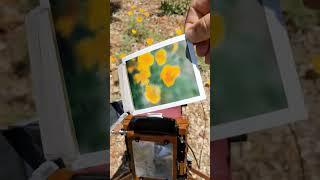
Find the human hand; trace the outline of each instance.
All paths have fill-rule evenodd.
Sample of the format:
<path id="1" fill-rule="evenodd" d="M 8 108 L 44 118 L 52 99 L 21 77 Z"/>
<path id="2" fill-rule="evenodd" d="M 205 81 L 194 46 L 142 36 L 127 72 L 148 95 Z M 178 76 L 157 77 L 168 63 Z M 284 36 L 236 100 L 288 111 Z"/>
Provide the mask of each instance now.
<path id="1" fill-rule="evenodd" d="M 192 0 L 190 7 L 187 14 L 185 25 L 185 30 L 186 38 L 190 41 L 195 44 L 197 54 L 201 57 L 205 57 L 205 59 L 206 63 L 210 63 L 210 0 Z"/>

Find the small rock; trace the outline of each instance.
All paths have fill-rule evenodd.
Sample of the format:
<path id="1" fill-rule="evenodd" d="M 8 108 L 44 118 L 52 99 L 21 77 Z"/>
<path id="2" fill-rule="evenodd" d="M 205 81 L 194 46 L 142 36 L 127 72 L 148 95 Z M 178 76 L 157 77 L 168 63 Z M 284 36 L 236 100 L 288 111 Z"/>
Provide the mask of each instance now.
<path id="1" fill-rule="evenodd" d="M 115 70 L 111 72 L 112 78 L 113 78 L 113 82 L 116 83 L 119 81 L 118 72 L 119 71 Z"/>

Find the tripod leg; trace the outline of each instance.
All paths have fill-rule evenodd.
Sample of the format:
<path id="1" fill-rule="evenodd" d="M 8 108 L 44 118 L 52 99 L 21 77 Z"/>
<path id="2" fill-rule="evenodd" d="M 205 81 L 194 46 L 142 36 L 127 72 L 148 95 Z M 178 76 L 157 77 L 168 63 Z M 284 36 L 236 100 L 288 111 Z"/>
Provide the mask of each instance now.
<path id="1" fill-rule="evenodd" d="M 117 177 L 113 177 L 112 179 L 115 180 L 130 180 L 132 177 L 132 173 L 129 171 L 126 172 L 122 174 Z"/>

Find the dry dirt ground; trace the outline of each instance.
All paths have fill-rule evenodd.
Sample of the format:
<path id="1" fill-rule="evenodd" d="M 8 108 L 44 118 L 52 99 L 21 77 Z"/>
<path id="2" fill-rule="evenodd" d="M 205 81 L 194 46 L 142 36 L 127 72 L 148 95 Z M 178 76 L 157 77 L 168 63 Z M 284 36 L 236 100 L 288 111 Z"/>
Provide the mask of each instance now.
<path id="1" fill-rule="evenodd" d="M 120 53 L 122 36 L 124 33 L 129 17 L 127 13 L 130 9 L 131 5 L 136 5 L 138 9 L 142 8 L 151 14 L 149 18 L 152 23 L 146 24 L 146 28 L 148 28 L 155 32 L 159 33 L 164 40 L 176 36 L 176 29 L 183 29 L 185 16 L 181 15 L 165 16 L 159 16 L 159 9 L 161 1 L 157 0 L 151 0 L 147 2 L 140 0 L 133 1 L 125 0 L 112 0 L 112 2 L 118 5 L 112 16 L 112 22 L 110 25 L 110 35 L 111 55 L 118 53 Z M 183 114 L 188 117 L 190 126 L 189 130 L 188 141 L 192 149 L 194 150 L 196 158 L 200 163 L 200 171 L 210 176 L 210 138 L 210 123 L 209 119 L 210 111 L 210 106 L 209 98 L 207 100 L 197 103 L 191 104 L 183 108 Z M 125 149 L 124 138 L 118 135 L 113 135 L 110 139 L 110 170 L 111 176 L 115 173 L 122 162 L 122 156 Z M 119 88 L 117 80 L 116 66 L 111 63 L 110 76 L 110 85 L 111 89 L 110 93 L 111 101 L 119 100 L 120 98 Z M 210 73 L 208 65 L 202 64 L 200 67 L 203 80 L 204 83 L 208 82 Z M 142 43 L 136 43 L 131 45 L 132 47 L 132 53 L 147 46 Z M 207 98 L 210 97 L 209 87 L 205 87 Z M 197 169 L 195 161 L 195 158 L 193 158 L 193 166 Z M 188 156 L 193 157 L 190 151 Z"/>
<path id="2" fill-rule="evenodd" d="M 28 58 L 25 30 L 24 21 L 24 14 L 33 7 L 37 3 L 33 0 L 29 1 L 19 0 L 1 0 L 0 3 L 0 84 L 0 127 L 5 127 L 8 125 L 16 123 L 19 121 L 23 121 L 31 117 L 35 114 L 35 108 L 32 95 L 32 88 L 30 74 L 30 70 Z"/>

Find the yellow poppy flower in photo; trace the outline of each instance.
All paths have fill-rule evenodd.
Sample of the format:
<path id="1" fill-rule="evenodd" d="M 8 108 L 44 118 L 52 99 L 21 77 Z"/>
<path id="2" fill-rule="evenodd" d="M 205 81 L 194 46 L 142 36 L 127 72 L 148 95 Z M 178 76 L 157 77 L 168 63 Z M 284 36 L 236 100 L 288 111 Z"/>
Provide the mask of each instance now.
<path id="1" fill-rule="evenodd" d="M 133 10 L 137 8 L 137 6 L 136 5 L 132 5 L 130 8 Z"/>
<path id="2" fill-rule="evenodd" d="M 144 16 L 147 17 L 151 16 L 150 15 L 150 13 L 148 12 L 144 12 Z"/>
<path id="3" fill-rule="evenodd" d="M 105 42 L 106 42 L 108 35 L 109 34 L 105 31 L 101 31 L 93 38 L 87 38 L 83 39 L 75 46 L 75 50 L 77 57 L 80 61 L 83 66 L 88 70 L 89 70 L 95 66 L 95 65 L 99 65 L 99 66 L 105 63 L 105 59 L 107 58 L 107 54 Z"/>
<path id="4" fill-rule="evenodd" d="M 311 62 L 315 72 L 319 73 L 320 75 L 320 54 L 316 55 L 315 54 L 312 58 Z"/>
<path id="5" fill-rule="evenodd" d="M 151 53 L 147 53 L 145 54 L 144 54 L 138 57 L 138 61 L 137 70 L 142 71 L 150 68 L 150 67 L 154 62 L 154 57 Z"/>
<path id="6" fill-rule="evenodd" d="M 146 70 L 140 71 L 140 72 L 135 74 L 134 77 L 135 82 L 138 83 L 142 84 L 143 85 L 147 85 L 149 82 L 149 78 L 151 77 L 151 73 L 149 69 L 144 69 Z"/>
<path id="7" fill-rule="evenodd" d="M 157 62 L 159 66 L 160 64 L 160 66 L 166 63 L 167 57 L 167 53 L 165 49 L 162 48 L 156 52 L 155 55 L 156 62 Z"/>
<path id="8" fill-rule="evenodd" d="M 87 16 L 86 14 L 88 28 L 93 31 L 96 31 L 105 27 L 106 23 L 105 17 L 109 16 L 108 15 L 106 10 L 105 9 L 105 5 L 107 2 L 108 1 L 100 0 L 89 0 L 91 1 L 86 1 L 88 2 L 87 9 Z"/>
<path id="9" fill-rule="evenodd" d="M 93 56 L 95 56 L 94 54 L 95 50 L 93 46 L 94 42 L 94 40 L 90 38 L 88 38 L 81 40 L 76 46 L 76 50 L 78 58 L 76 59 L 79 59 L 84 68 L 88 70 L 92 68 L 96 63 L 96 61 Z"/>
<path id="10" fill-rule="evenodd" d="M 137 32 L 137 30 L 136 29 L 132 29 L 131 31 L 133 35 L 134 33 L 134 36 Z"/>
<path id="11" fill-rule="evenodd" d="M 139 8 L 139 12 L 142 13 L 145 11 L 143 8 Z"/>
<path id="12" fill-rule="evenodd" d="M 223 40 L 224 36 L 224 28 L 223 17 L 215 13 L 214 13 L 212 17 L 213 19 L 213 25 L 212 32 L 213 38 L 211 38 L 211 44 L 214 46 L 212 47 L 217 47 L 218 43 L 219 43 Z"/>
<path id="13" fill-rule="evenodd" d="M 147 38 L 146 41 L 147 45 L 152 45 L 153 43 L 153 39 L 151 38 Z"/>
<path id="14" fill-rule="evenodd" d="M 138 63 L 137 68 L 138 71 L 144 71 L 148 69 L 150 69 L 150 65 L 149 65 L 145 63 Z"/>
<path id="15" fill-rule="evenodd" d="M 127 70 L 130 74 L 135 70 L 135 66 L 132 65 L 128 67 Z"/>
<path id="16" fill-rule="evenodd" d="M 172 46 L 171 52 L 174 53 L 178 50 L 179 46 L 179 44 L 177 43 L 173 43 Z"/>
<path id="17" fill-rule="evenodd" d="M 133 11 L 129 11 L 126 13 L 130 16 L 134 15 L 133 14 Z"/>
<path id="18" fill-rule="evenodd" d="M 136 19 L 137 22 L 140 23 L 144 20 L 143 19 L 141 16 L 138 16 Z"/>
<path id="19" fill-rule="evenodd" d="M 179 28 L 180 29 L 176 29 L 175 31 L 177 35 L 182 35 L 183 33 L 183 31 Z"/>
<path id="20" fill-rule="evenodd" d="M 160 74 L 160 77 L 165 85 L 168 87 L 169 87 L 173 86 L 176 80 L 176 79 L 180 74 L 180 67 L 176 65 L 177 66 L 165 65 L 162 70 Z"/>
<path id="21" fill-rule="evenodd" d="M 161 90 L 159 86 L 155 85 L 146 85 L 145 90 L 145 91 L 144 95 L 147 101 L 153 104 L 156 104 L 160 102 L 161 96 Z"/>
<path id="22" fill-rule="evenodd" d="M 59 32 L 60 33 L 62 37 L 69 37 L 73 31 L 74 29 L 75 23 L 75 19 L 71 16 L 63 16 L 58 18 L 55 24 L 55 26 L 57 30 L 57 32 Z"/>

